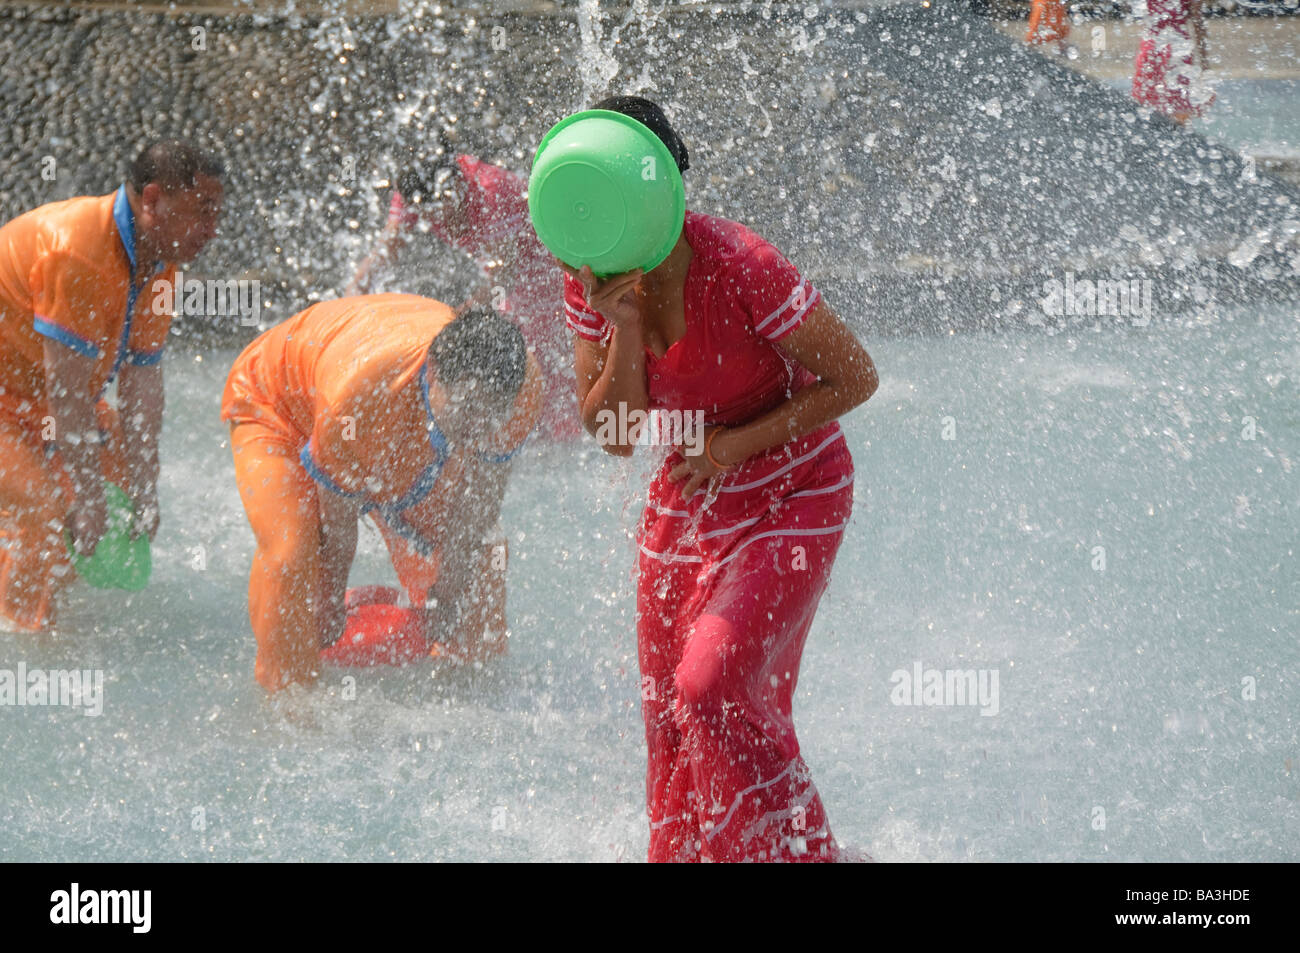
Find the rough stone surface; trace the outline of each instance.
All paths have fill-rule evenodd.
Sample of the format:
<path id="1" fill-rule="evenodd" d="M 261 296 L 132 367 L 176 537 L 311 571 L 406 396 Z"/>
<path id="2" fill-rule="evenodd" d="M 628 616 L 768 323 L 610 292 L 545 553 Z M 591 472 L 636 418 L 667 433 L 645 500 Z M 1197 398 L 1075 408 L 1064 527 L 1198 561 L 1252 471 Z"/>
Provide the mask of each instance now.
<path id="1" fill-rule="evenodd" d="M 692 149 L 688 206 L 744 221 L 779 245 L 853 320 L 877 330 L 984 326 L 1022 314 L 1044 277 L 1081 274 L 1156 278 L 1168 298 L 1294 293 L 1300 258 L 1295 235 L 1300 191 L 1262 172 L 1251 180 L 1237 156 L 1030 50 L 955 5 L 828 11 L 822 5 L 750 4 L 685 12 L 642 1 L 595 17 L 573 7 L 551 16 L 424 9 L 423 14 L 351 19 L 0 7 L 0 219 L 70 195 L 107 192 L 120 180 L 128 157 L 153 136 L 187 136 L 217 151 L 230 169 L 223 231 L 190 272 L 263 281 L 266 320 L 277 320 L 315 299 L 337 295 L 383 221 L 389 181 L 405 149 L 426 141 L 437 123 L 452 125 L 465 149 L 527 173 L 534 145 L 553 121 L 609 92 L 637 92 L 662 102 Z M 451 299 L 470 278 L 452 253 L 429 264 L 446 275 Z M 53 182 L 41 175 L 46 156 L 57 164 Z"/>

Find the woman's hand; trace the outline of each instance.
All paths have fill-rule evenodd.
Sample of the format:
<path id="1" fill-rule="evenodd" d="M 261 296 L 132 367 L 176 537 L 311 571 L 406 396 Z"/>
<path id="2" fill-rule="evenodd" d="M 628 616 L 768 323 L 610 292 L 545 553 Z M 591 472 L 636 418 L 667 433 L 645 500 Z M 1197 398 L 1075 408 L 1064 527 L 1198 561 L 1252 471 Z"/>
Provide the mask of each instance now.
<path id="1" fill-rule="evenodd" d="M 684 481 L 681 491 L 682 500 L 689 500 L 700 487 L 731 467 L 726 459 L 718 458 L 718 445 L 721 441 L 721 434 L 712 449 L 714 456 L 723 467 L 715 466 L 708 456 L 709 439 L 716 432 L 725 430 L 721 426 L 705 427 L 702 440 L 698 445 L 698 452 L 691 454 L 685 444 L 679 444 L 676 449 L 684 461 L 671 470 L 668 476 L 669 482 L 678 483 Z"/>
<path id="2" fill-rule="evenodd" d="M 590 267 L 586 264 L 580 269 L 575 269 L 556 258 L 556 262 L 563 271 L 583 283 L 588 306 L 603 316 L 620 330 L 639 327 L 641 316 L 640 308 L 637 302 L 637 288 L 644 273 L 641 268 L 602 280 L 595 277 Z"/>

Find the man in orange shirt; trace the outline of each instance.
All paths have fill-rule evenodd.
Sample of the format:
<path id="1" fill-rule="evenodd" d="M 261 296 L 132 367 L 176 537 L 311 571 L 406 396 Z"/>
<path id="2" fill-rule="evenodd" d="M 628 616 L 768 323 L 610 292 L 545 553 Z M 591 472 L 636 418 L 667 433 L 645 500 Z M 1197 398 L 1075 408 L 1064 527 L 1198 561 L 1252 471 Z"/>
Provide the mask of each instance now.
<path id="1" fill-rule="evenodd" d="M 126 183 L 106 196 L 76 198 L 40 207 L 0 226 L 0 536 L 7 548 L 0 555 L 0 621 L 12 628 L 40 630 L 53 624 L 58 591 L 73 575 L 63 536 L 68 529 L 79 553 L 92 555 L 106 528 L 105 477 L 118 483 L 132 500 L 137 516 L 135 532 L 153 537 L 158 527 L 157 478 L 163 399 L 161 355 L 172 316 L 153 308 L 151 285 L 157 277 L 170 283 L 176 263 L 192 260 L 215 234 L 223 194 L 221 165 L 188 144 L 173 141 L 150 144 L 132 162 Z M 120 413 L 103 400 L 115 380 Z"/>
<path id="2" fill-rule="evenodd" d="M 1065 53 L 1070 30 L 1069 15 L 1063 0 L 1033 0 L 1026 37 L 1026 42 L 1030 44 L 1053 44 L 1058 52 Z"/>
<path id="3" fill-rule="evenodd" d="M 444 303 L 412 295 L 387 294 L 344 298 L 317 304 L 259 336 L 236 360 L 224 389 L 222 418 L 229 421 L 239 490 L 257 541 L 249 588 L 250 619 L 258 644 L 255 678 L 269 691 L 317 679 L 321 650 L 337 641 L 344 629 L 346 582 L 355 553 L 358 518 L 370 514 L 382 532 L 400 580 L 413 605 L 426 607 L 431 651 L 448 644 L 463 658 L 482 658 L 505 650 L 505 541 L 496 529 L 511 458 L 538 420 L 542 409 L 543 378 L 518 329 L 486 307 L 459 315 Z"/>

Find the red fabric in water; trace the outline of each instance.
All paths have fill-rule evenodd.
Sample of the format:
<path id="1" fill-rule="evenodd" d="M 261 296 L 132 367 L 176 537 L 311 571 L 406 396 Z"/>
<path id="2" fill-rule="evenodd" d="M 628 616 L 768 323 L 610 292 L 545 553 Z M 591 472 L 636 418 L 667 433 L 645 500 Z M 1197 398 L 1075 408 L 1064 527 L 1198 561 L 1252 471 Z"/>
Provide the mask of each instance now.
<path id="1" fill-rule="evenodd" d="M 348 611 L 345 632 L 338 641 L 321 652 L 321 660 L 345 667 L 369 667 L 379 665 L 401 665 L 427 658 L 430 652 L 430 644 L 425 637 L 424 613 L 419 610 L 397 606 L 398 590 L 383 586 L 367 586 L 349 590 L 345 598 Z"/>
<path id="2" fill-rule="evenodd" d="M 639 534 L 638 639 L 648 755 L 647 800 L 651 820 L 650 861 L 830 860 L 836 851 L 824 809 L 801 755 L 791 715 L 803 649 L 851 512 L 853 468 L 849 451 L 836 423 L 807 436 L 754 458 L 727 475 L 718 498 L 709 503 L 704 492 L 685 502 L 666 475 L 681 458 L 672 454 L 653 483 Z"/>

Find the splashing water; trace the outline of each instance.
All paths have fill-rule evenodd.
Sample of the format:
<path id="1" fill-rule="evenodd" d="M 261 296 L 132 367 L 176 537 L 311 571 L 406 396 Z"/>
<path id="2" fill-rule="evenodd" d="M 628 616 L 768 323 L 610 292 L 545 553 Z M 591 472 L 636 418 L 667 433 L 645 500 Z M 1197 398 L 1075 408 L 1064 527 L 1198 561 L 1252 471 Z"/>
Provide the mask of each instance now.
<path id="1" fill-rule="evenodd" d="M 620 64 L 603 43 L 604 35 L 603 19 L 598 0 L 579 0 L 577 14 L 581 43 L 581 52 L 578 59 L 579 72 L 582 83 L 582 106 L 586 106 L 600 97 L 619 73 Z"/>
<path id="2" fill-rule="evenodd" d="M 4 8 L 3 143 L 2 215 L 109 186 L 101 145 L 140 139 L 138 97 L 172 106 L 158 130 L 211 138 L 232 168 L 224 233 L 199 264 L 213 274 L 265 273 L 276 319 L 338 290 L 382 227 L 395 160 L 445 122 L 467 132 L 484 155 L 523 174 L 539 136 L 566 112 L 612 92 L 656 91 L 693 149 L 690 207 L 747 222 L 789 255 L 863 337 L 881 370 L 881 391 L 844 425 L 857 465 L 854 518 L 808 642 L 795 708 L 799 737 L 838 837 L 886 860 L 1299 860 L 1295 561 L 1300 345 L 1293 291 L 1300 268 L 1297 190 L 1246 167 L 1233 149 L 1142 113 L 1128 98 L 1027 51 L 963 12 L 739 3 L 723 13 L 636 0 L 617 24 L 596 0 L 582 0 L 563 18 L 519 20 L 419 3 L 410 14 L 365 24 L 260 16 L 250 22 L 64 9 L 32 17 Z M 216 406 L 235 349 L 227 327 L 218 346 L 171 349 L 155 581 L 139 595 L 74 590 L 57 638 L 0 633 L 0 667 L 93 668 L 106 674 L 102 717 L 56 708 L 0 709 L 2 860 L 640 859 L 647 845 L 632 542 L 650 462 L 608 459 L 589 444 L 533 449 L 516 464 L 502 517 L 510 540 L 508 657 L 486 669 L 331 670 L 315 691 L 269 703 L 255 683 L 245 592 L 253 549 Z M 1077 276 L 1152 281 L 1159 314 L 1149 323 L 1038 314 L 1042 284 Z M 915 664 L 1001 672 L 999 712 L 893 704 L 890 676 Z M 392 581 L 382 544 L 365 528 L 351 583 Z M 459 267 L 449 254 L 423 265 L 456 296 Z M 127 52 L 140 32 L 157 38 L 158 57 L 141 66 Z M 30 176 L 47 150 L 63 150 L 55 182 Z M 189 51 L 191 24 L 209 26 L 211 52 Z M 1268 136 L 1295 146 L 1286 121 Z"/>

